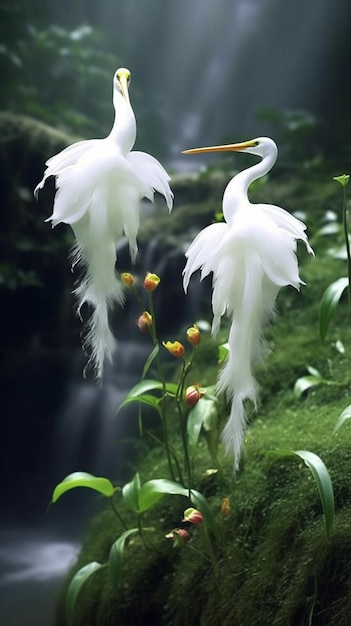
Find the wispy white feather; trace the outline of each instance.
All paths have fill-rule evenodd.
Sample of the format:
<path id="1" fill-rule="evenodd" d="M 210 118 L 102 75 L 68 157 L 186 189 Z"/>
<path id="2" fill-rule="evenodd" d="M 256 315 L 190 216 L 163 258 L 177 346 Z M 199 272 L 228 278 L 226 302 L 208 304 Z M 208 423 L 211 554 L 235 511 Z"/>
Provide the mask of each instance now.
<path id="1" fill-rule="evenodd" d="M 56 192 L 52 214 L 47 221 L 51 221 L 53 227 L 62 222 L 71 225 L 76 239 L 73 255 L 73 265 L 80 267 L 82 275 L 75 293 L 78 300 L 78 313 L 85 302 L 91 307 L 92 313 L 87 323 L 84 346 L 90 354 L 89 363 L 93 366 L 97 378 L 102 378 L 105 358 L 111 360 L 116 346 L 116 342 L 109 325 L 109 313 L 115 304 L 123 305 L 124 299 L 122 285 L 115 271 L 116 255 L 116 244 L 123 235 L 127 236 L 132 262 L 136 259 L 140 201 L 144 196 L 153 202 L 155 190 L 165 196 L 169 211 L 172 207 L 173 195 L 169 186 L 170 178 L 162 166 L 154 157 L 142 152 L 131 152 L 136 136 L 136 126 L 134 114 L 129 100 L 128 87 L 131 72 L 121 67 L 115 74 L 113 84 L 113 100 L 115 111 L 115 120 L 110 135 L 104 139 L 81 141 L 70 146 L 47 161 L 43 179 L 36 187 L 35 196 L 42 189 L 49 175 L 56 178 Z"/>

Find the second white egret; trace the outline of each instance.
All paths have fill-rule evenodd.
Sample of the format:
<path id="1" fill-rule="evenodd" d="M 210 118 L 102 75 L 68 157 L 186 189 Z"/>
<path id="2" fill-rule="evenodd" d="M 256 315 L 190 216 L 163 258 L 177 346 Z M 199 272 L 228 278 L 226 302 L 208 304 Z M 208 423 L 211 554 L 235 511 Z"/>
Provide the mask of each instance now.
<path id="1" fill-rule="evenodd" d="M 137 237 L 139 226 L 139 202 L 144 196 L 153 202 L 155 190 L 164 196 L 170 211 L 172 207 L 173 195 L 169 186 L 169 176 L 160 163 L 153 157 L 143 152 L 131 151 L 136 138 L 136 121 L 130 102 L 128 88 L 131 76 L 129 69 L 121 68 L 115 72 L 113 80 L 113 103 L 115 111 L 115 119 L 111 132 L 106 138 L 81 141 L 73 144 L 48 160 L 43 178 L 36 188 L 35 195 L 43 187 L 47 178 L 54 175 L 56 182 L 56 192 L 53 212 L 47 221 L 51 221 L 53 227 L 62 222 L 71 225 L 76 239 L 73 264 L 79 263 L 85 274 L 75 292 L 78 298 L 78 312 L 84 303 L 91 305 L 92 309 L 84 344 L 90 353 L 90 361 L 98 378 L 102 377 L 105 358 L 112 359 L 116 342 L 109 325 L 109 312 L 115 303 L 123 304 L 124 300 L 122 285 L 115 271 L 117 241 L 125 234 L 128 240 L 131 258 L 134 263 L 137 252 Z"/>
<path id="2" fill-rule="evenodd" d="M 218 390 L 225 392 L 231 404 L 231 412 L 222 436 L 227 451 L 233 454 L 235 468 L 238 469 L 247 418 L 244 405 L 245 400 L 250 399 L 256 407 L 258 389 L 254 374 L 254 364 L 263 360 L 266 350 L 263 335 L 263 325 L 273 317 L 276 297 L 280 288 L 289 284 L 298 289 L 301 283 L 296 254 L 296 240 L 301 239 L 309 252 L 313 253 L 307 238 L 305 224 L 280 207 L 267 204 L 252 204 L 248 199 L 247 191 L 251 183 L 269 172 L 277 159 L 277 146 L 271 138 L 261 137 L 242 143 L 185 150 L 185 154 L 205 152 L 234 151 L 245 152 L 261 157 L 261 161 L 236 175 L 229 183 L 223 194 L 223 213 L 225 222 L 215 223 L 203 229 L 192 242 L 186 253 L 187 260 L 184 272 L 184 290 L 188 288 L 190 277 L 196 270 L 201 269 L 201 279 L 213 272 L 213 287 L 212 302 L 213 318 L 212 331 L 214 335 L 218 332 L 222 316 L 226 313 L 231 321 L 229 336 L 229 355 L 218 379 Z"/>

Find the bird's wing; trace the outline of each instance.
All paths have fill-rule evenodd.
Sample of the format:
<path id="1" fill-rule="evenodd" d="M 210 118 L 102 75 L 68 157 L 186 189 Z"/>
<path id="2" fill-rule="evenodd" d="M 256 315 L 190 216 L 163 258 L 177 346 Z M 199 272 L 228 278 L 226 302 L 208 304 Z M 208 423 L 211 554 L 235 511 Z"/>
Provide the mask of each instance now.
<path id="1" fill-rule="evenodd" d="M 307 236 L 305 231 L 307 227 L 302 221 L 298 219 L 282 208 L 274 205 L 260 204 L 260 209 L 275 222 L 278 227 L 287 231 L 293 238 L 302 240 L 306 247 L 309 253 L 314 254 L 313 250 L 309 244 Z"/>
<path id="2" fill-rule="evenodd" d="M 100 143 L 101 139 L 95 139 L 93 140 L 85 140 L 77 142 L 69 146 L 57 154 L 48 159 L 45 163 L 47 167 L 44 173 L 43 179 L 38 184 L 35 189 L 34 194 L 37 197 L 39 190 L 43 188 L 46 180 L 51 175 L 56 176 L 62 173 L 67 168 L 77 163 L 81 156 Z"/>
<path id="3" fill-rule="evenodd" d="M 228 225 L 223 222 L 210 225 L 203 229 L 195 238 L 185 254 L 187 258 L 187 262 L 183 272 L 183 286 L 186 293 L 191 275 L 201 267 L 201 280 L 206 277 L 209 273 L 215 269 L 219 250 L 223 239 L 228 230 Z"/>
<path id="4" fill-rule="evenodd" d="M 134 206 L 142 195 L 142 191 L 140 183 L 128 161 L 116 151 L 111 143 L 104 141 L 92 147 L 82 153 L 75 163 L 68 165 L 60 170 L 56 169 L 57 175 L 56 184 L 57 188 L 53 213 L 48 220 L 52 221 L 53 226 L 61 222 L 72 225 L 82 218 L 86 212 L 94 212 L 104 224 L 109 219 L 108 228 L 111 228 L 115 236 L 121 235 L 125 213 L 135 213 Z"/>
<path id="5" fill-rule="evenodd" d="M 222 245 L 223 250 L 228 249 L 225 256 L 234 255 L 233 246 L 237 257 L 244 250 L 245 254 L 253 252 L 258 256 L 264 274 L 276 285 L 280 287 L 290 285 L 298 289 L 301 282 L 299 278 L 297 261 L 295 252 L 297 235 L 292 226 L 288 228 L 290 221 L 278 213 L 280 220 L 274 219 L 274 206 L 272 215 L 263 210 L 266 205 L 255 204 L 250 206 L 249 211 L 243 210 L 238 213 L 237 220 Z M 299 236 L 303 237 L 303 230 L 299 229 Z M 282 210 L 289 217 L 293 217 Z"/>
<path id="6" fill-rule="evenodd" d="M 157 159 L 146 153 L 138 151 L 131 151 L 126 157 L 127 161 L 133 166 L 136 174 L 140 179 L 145 187 L 145 196 L 153 202 L 154 191 L 156 191 L 165 197 L 169 211 L 171 211 L 173 204 L 173 194 L 170 188 L 169 183 L 170 177 Z"/>

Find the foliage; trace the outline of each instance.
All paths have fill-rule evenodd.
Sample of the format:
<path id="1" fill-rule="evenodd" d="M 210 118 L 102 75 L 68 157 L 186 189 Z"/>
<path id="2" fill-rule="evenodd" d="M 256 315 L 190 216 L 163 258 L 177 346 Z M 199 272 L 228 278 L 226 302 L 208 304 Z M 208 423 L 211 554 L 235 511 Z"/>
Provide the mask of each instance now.
<path id="1" fill-rule="evenodd" d="M 150 434 L 156 443 L 148 468 L 143 465 L 143 474 L 151 477 L 157 467 L 162 476 L 168 470 L 171 478 L 152 478 L 143 483 L 138 472 L 123 486 L 117 486 L 111 495 L 111 482 L 101 483 L 94 477 L 79 474 L 68 477 L 54 491 L 53 499 L 71 483 L 73 488 L 79 484 L 96 489 L 111 501 L 120 529 L 116 537 L 115 521 L 105 545 L 113 545 L 105 553 L 93 552 L 88 570 L 86 560 L 80 563 L 68 589 L 67 602 L 68 619 L 74 619 L 73 623 L 90 625 L 82 606 L 89 605 L 87 586 L 92 575 L 96 595 L 109 588 L 106 601 L 119 616 L 123 615 L 123 606 L 130 606 L 122 580 L 132 575 L 134 582 L 129 582 L 127 594 L 136 586 L 136 593 L 144 594 L 138 566 L 132 566 L 136 553 L 145 552 L 145 567 L 171 568 L 179 579 L 172 593 L 183 593 L 186 579 L 190 583 L 185 570 L 188 550 L 193 553 L 190 570 L 204 576 L 206 564 L 213 576 L 206 575 L 206 587 L 218 589 L 225 571 L 234 567 L 234 579 L 242 566 L 241 550 L 246 551 L 251 542 L 261 542 L 263 530 L 259 530 L 262 515 L 268 515 L 267 521 L 274 519 L 273 510 L 280 511 L 296 534 L 309 532 L 310 525 L 314 525 L 321 547 L 323 542 L 316 524 L 322 507 L 327 535 L 333 538 L 334 501 L 332 480 L 334 476 L 332 457 L 322 449 L 323 455 L 301 449 L 288 436 L 287 418 L 281 415 L 277 423 L 278 440 L 285 448 L 272 447 L 262 435 L 261 419 L 256 421 L 257 441 L 262 440 L 256 452 L 252 448 L 249 432 L 247 445 L 248 457 L 236 486 L 231 487 L 228 478 L 232 471 L 207 445 L 211 458 L 219 468 L 204 473 L 200 480 L 198 462 L 203 462 L 204 452 L 201 448 L 206 440 L 207 403 L 214 403 L 216 414 L 214 429 L 218 442 L 217 419 L 223 408 L 215 394 L 215 386 L 198 387 L 201 392 L 194 407 L 186 409 L 186 378 L 204 371 L 204 364 L 201 360 L 201 346 L 191 345 L 190 359 L 186 354 L 186 348 L 179 354 L 178 342 L 164 342 L 169 354 L 179 365 L 178 382 L 165 382 L 154 310 L 153 294 L 148 293 L 148 301 L 150 325 L 146 329 L 151 339 L 152 347 L 141 381 L 129 392 L 123 404 L 150 405 L 159 417 L 162 428 L 162 439 L 144 429 L 142 415 L 139 428 L 143 436 Z M 190 528 L 187 520 L 169 532 L 169 524 L 179 516 L 178 497 L 191 502 L 204 517 L 204 524 Z M 298 467 L 293 471 L 287 462 L 286 471 L 278 459 L 284 456 L 297 457 L 307 464 L 318 488 L 311 491 L 306 475 L 300 473 Z M 267 446 L 277 460 L 267 468 L 261 463 L 260 470 L 255 472 L 254 454 L 258 461 L 263 454 L 267 456 Z M 171 559 L 162 540 L 162 533 L 168 537 L 176 548 Z M 140 304 L 141 312 L 145 313 L 145 304 L 133 281 L 127 286 L 133 290 Z M 273 491 L 271 476 L 276 466 L 280 467 L 281 476 Z M 270 487 L 263 488 L 261 473 L 268 473 Z M 310 375 L 325 381 L 325 375 L 312 368 Z M 225 358 L 227 347 L 220 345 L 219 360 Z M 182 618 L 187 623 L 193 623 L 188 615 L 181 611 Z M 291 412 L 292 399 L 286 401 L 286 413 Z M 307 605 L 313 614 L 316 597 Z M 272 406 L 262 420 L 270 422 L 269 411 L 273 413 Z M 161 503 L 169 501 L 170 497 L 175 498 L 174 505 Z M 157 371 L 160 379 L 147 377 Z M 305 501 L 300 501 L 301 490 L 306 493 Z M 302 402 L 302 393 L 296 395 L 296 402 Z M 143 567 L 143 579 L 149 577 Z M 109 572 L 108 583 L 103 571 Z M 225 586 L 221 598 L 225 602 Z M 306 513 L 303 502 L 309 503 Z M 317 441 L 312 435 L 310 445 Z M 163 450 L 165 462 L 160 463 Z M 232 492 L 229 505 L 228 489 Z M 311 339 L 311 331 L 307 329 L 307 335 Z M 196 481 L 200 489 L 193 489 Z M 216 485 L 215 491 L 210 487 L 211 483 Z M 105 603 L 104 614 L 109 614 Z M 281 331 L 286 337 L 286 328 Z M 255 488 L 250 479 L 257 483 Z M 279 502 L 284 497 L 284 505 Z M 212 614 L 208 605 L 208 615 Z M 231 623 L 251 623 L 243 621 Z M 326 464 L 322 459 L 326 455 Z"/>
<path id="2" fill-rule="evenodd" d="M 211 536 L 215 539 L 218 549 L 223 549 L 222 537 L 211 509 L 205 497 L 193 487 L 193 471 L 190 451 L 198 442 L 201 429 L 205 432 L 211 459 L 217 464 L 218 430 L 217 426 L 218 410 L 213 388 L 208 399 L 201 398 L 208 390 L 197 385 L 186 388 L 185 383 L 190 373 L 197 349 L 201 341 L 201 332 L 195 324 L 186 331 L 187 338 L 192 350 L 188 361 L 185 347 L 178 341 L 161 342 L 168 352 L 182 362 L 178 383 L 166 382 L 159 353 L 160 343 L 157 333 L 153 293 L 160 283 L 160 278 L 154 274 L 147 273 L 144 282 L 144 289 L 147 293 L 150 312 L 146 311 L 143 298 L 135 286 L 133 275 L 125 273 L 121 275 L 122 283 L 133 291 L 141 307 L 141 315 L 136 323 L 140 331 L 150 336 L 153 347 L 143 369 L 142 380 L 132 388 L 119 408 L 134 403 L 154 408 L 160 419 L 163 437 L 160 441 L 155 434 L 151 435 L 165 450 L 170 478 L 153 478 L 142 485 L 139 473 L 122 487 L 114 487 L 109 479 L 95 476 L 85 472 L 74 472 L 62 480 L 55 488 L 52 495 L 52 504 L 67 492 L 78 487 L 89 488 L 108 498 L 117 517 L 124 529 L 111 546 L 107 562 L 100 564 L 95 560 L 76 571 L 67 591 L 66 610 L 68 624 L 73 624 L 76 604 L 81 588 L 97 570 L 108 567 L 110 582 L 115 593 L 119 592 L 125 550 L 131 536 L 137 534 L 148 547 L 152 546 L 144 533 L 155 532 L 154 528 L 144 527 L 143 515 L 157 505 L 161 498 L 166 495 L 183 496 L 199 509 L 186 509 L 195 513 L 195 522 L 189 516 L 183 520 L 194 524 L 203 523 L 202 540 L 204 550 L 203 557 L 210 562 L 215 578 L 218 572 L 217 558 L 212 545 Z M 170 438 L 170 418 L 176 412 L 182 445 L 182 459 Z M 121 501 L 136 517 L 136 525 L 131 528 L 126 525 L 115 502 L 115 495 L 121 496 Z M 186 544 L 189 533 L 185 528 L 174 528 L 167 536 L 179 547 Z M 144 377 L 155 364 L 160 380 L 148 379 Z M 140 432 L 143 432 L 142 418 L 140 414 Z M 198 554 L 202 554 L 198 548 L 190 546 Z M 188 413 L 195 415 L 188 420 Z M 174 406 L 174 411 L 170 406 L 170 401 Z"/>
<path id="3" fill-rule="evenodd" d="M 45 22 L 45 3 L 31 5 L 28 12 L 28 3 L 23 0 L 11 1 L 7 0 L 1 4 L 0 15 L 0 64 L 2 79 L 0 102 L 1 109 L 33 116 L 64 130 L 81 134 L 100 134 L 108 130 L 111 123 L 111 108 L 108 96 L 111 90 L 111 79 L 117 63 L 116 58 L 104 50 L 104 42 L 101 34 L 88 25 L 81 25 L 71 30 Z M 107 96 L 96 98 L 97 92 Z"/>
<path id="4" fill-rule="evenodd" d="M 324 343 L 332 317 L 343 293 L 347 288 L 349 302 L 351 305 L 351 257 L 349 237 L 348 226 L 349 219 L 348 212 L 348 208 L 346 196 L 346 187 L 349 181 L 349 175 L 344 175 L 333 178 L 342 185 L 343 191 L 342 221 L 348 273 L 347 277 L 343 277 L 336 280 L 327 288 L 322 297 L 320 303 L 319 320 L 320 338 L 322 343 Z"/>

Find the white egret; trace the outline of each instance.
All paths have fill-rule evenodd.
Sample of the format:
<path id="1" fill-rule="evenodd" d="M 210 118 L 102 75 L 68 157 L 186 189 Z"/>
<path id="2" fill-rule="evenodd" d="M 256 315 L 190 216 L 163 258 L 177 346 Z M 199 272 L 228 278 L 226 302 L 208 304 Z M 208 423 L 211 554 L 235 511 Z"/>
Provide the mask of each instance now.
<path id="1" fill-rule="evenodd" d="M 270 171 L 277 158 L 277 147 L 272 139 L 261 137 L 242 143 L 185 150 L 185 154 L 205 152 L 232 151 L 246 152 L 261 157 L 261 161 L 236 175 L 228 184 L 223 194 L 223 213 L 225 222 L 212 224 L 201 231 L 191 244 L 186 253 L 187 260 L 184 272 L 184 288 L 186 292 L 192 274 L 201 267 L 201 279 L 213 272 L 213 287 L 212 302 L 213 318 L 212 331 L 214 335 L 218 332 L 222 316 L 226 313 L 231 320 L 229 336 L 229 355 L 218 379 L 218 390 L 225 392 L 231 403 L 231 413 L 222 435 L 227 452 L 233 453 L 235 469 L 238 468 L 247 418 L 243 401 L 250 399 L 256 407 L 258 389 L 254 374 L 254 365 L 263 360 L 266 350 L 262 332 L 264 324 L 273 318 L 276 297 L 281 286 L 291 285 L 298 290 L 301 283 L 296 255 L 296 240 L 301 239 L 309 252 L 313 254 L 307 238 L 305 224 L 280 207 L 266 204 L 251 204 L 247 195 L 250 184 Z"/>
<path id="2" fill-rule="evenodd" d="M 73 255 L 73 265 L 79 263 L 83 270 L 83 277 L 75 292 L 78 298 L 78 313 L 85 302 L 92 306 L 93 310 L 89 321 L 84 345 L 90 352 L 90 364 L 94 367 L 97 378 L 102 378 L 104 358 L 111 360 L 116 342 L 109 326 L 108 314 L 114 303 L 122 305 L 124 301 L 122 285 L 115 271 L 116 253 L 116 243 L 124 233 L 128 239 L 131 258 L 134 263 L 137 252 L 137 236 L 139 225 L 139 203 L 144 196 L 153 202 L 155 190 L 165 197 L 168 209 L 172 209 L 173 195 L 169 186 L 170 178 L 160 163 L 148 154 L 132 150 L 136 136 L 136 123 L 134 113 L 130 103 L 128 89 L 131 75 L 129 69 L 119 68 L 113 77 L 113 103 L 115 111 L 115 120 L 110 134 L 104 139 L 96 139 L 77 142 L 49 159 L 43 178 L 36 188 L 35 196 L 44 185 L 48 176 L 55 176 L 57 188 L 52 216 L 45 221 L 51 221 L 53 227 L 62 222 L 71 225 L 76 239 Z"/>

